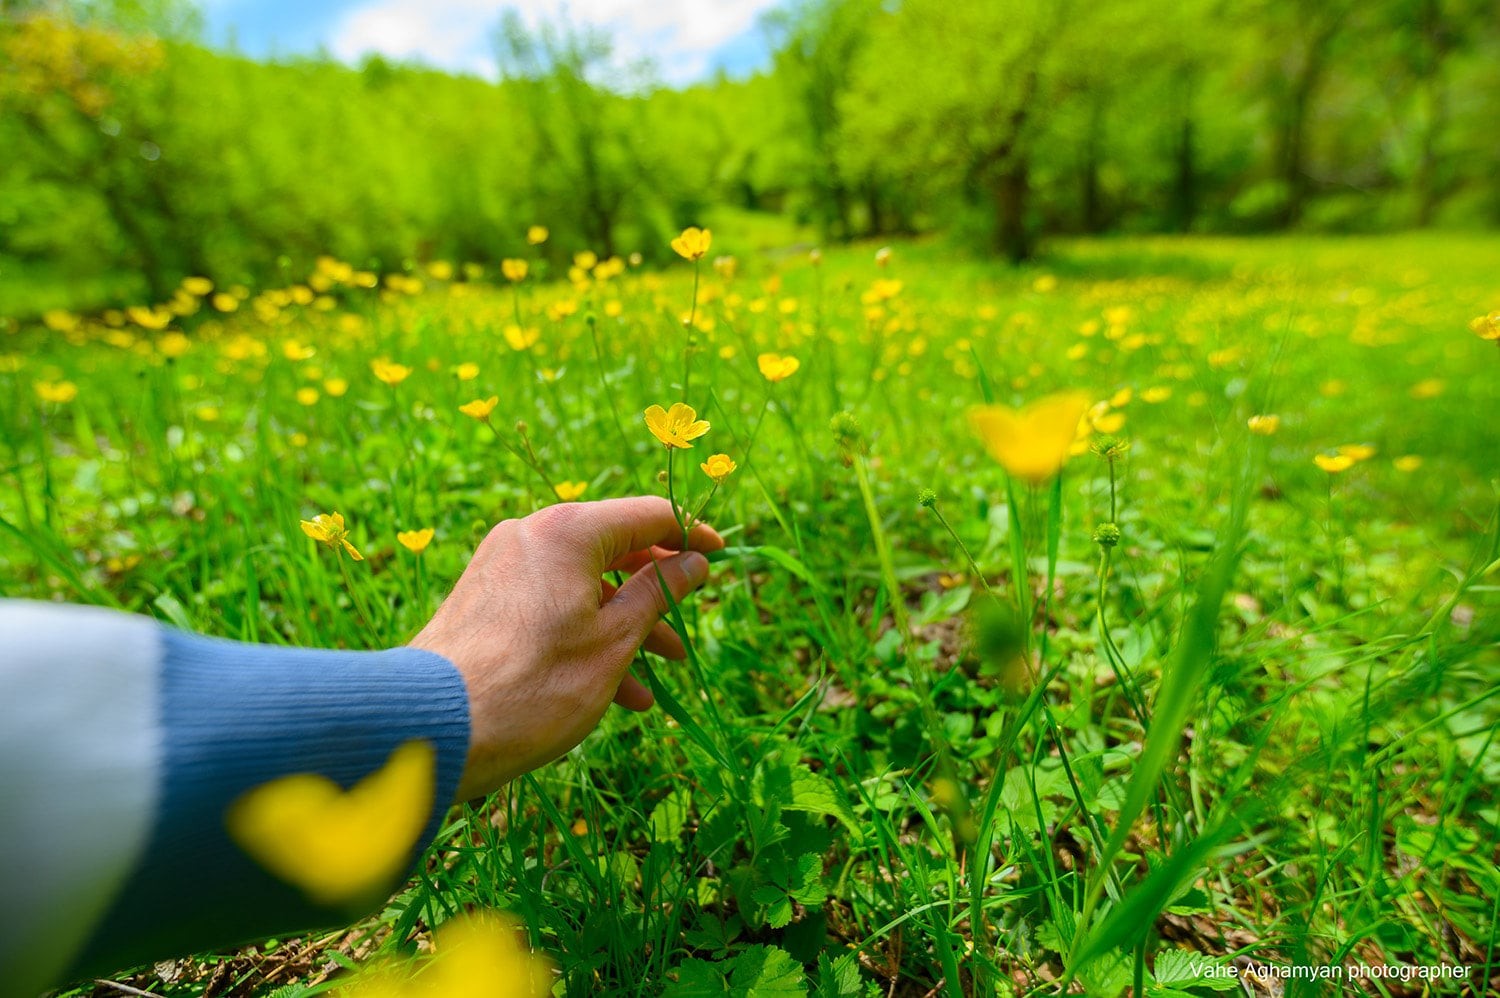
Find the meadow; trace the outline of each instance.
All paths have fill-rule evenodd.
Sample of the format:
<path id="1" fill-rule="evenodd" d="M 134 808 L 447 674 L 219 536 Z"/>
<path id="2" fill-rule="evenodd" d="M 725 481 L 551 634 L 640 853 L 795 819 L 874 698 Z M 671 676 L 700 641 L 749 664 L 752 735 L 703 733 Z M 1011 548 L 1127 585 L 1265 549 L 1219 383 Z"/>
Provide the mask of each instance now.
<path id="1" fill-rule="evenodd" d="M 660 705 L 644 717 L 616 712 L 576 751 L 483 802 L 457 806 L 409 885 L 355 929 L 143 968 L 119 981 L 161 995 L 327 994 L 369 960 L 423 951 L 433 929 L 468 908 L 510 911 L 557 968 L 557 995 L 932 995 L 1485 994 L 1500 986 L 1496 814 L 1500 403 L 1500 239 L 1488 234 L 1062 239 L 1019 268 L 961 255 L 940 240 L 769 248 L 748 218 L 725 212 L 702 256 L 655 269 L 531 235 L 532 252 L 496 267 L 440 259 L 381 274 L 330 258 L 286 285 L 249 288 L 190 278 L 169 299 L 87 314 L 60 310 L 0 324 L 0 595 L 89 602 L 148 613 L 181 627 L 254 642 L 384 648 L 416 633 L 492 524 L 554 503 L 669 491 L 730 540 L 706 589 L 670 616 L 693 650 L 688 663 L 637 662 Z M 689 450 L 663 449 L 642 413 L 682 402 L 711 427 Z M 316 542 L 301 524 L 337 511 L 363 561 Z M 1275 976 L 1292 966 L 1376 968 L 1340 983 Z M 1401 969 L 1447 966 L 1453 975 L 1428 981 Z M 1015 453 L 1018 436 L 1050 453 Z"/>

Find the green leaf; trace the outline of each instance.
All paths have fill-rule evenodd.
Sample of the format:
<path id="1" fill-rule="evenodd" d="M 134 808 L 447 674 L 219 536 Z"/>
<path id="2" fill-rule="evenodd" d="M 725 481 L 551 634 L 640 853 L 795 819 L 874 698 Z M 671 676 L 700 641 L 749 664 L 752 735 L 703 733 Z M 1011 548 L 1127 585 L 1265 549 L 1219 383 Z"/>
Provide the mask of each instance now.
<path id="1" fill-rule="evenodd" d="M 1202 953 L 1184 950 L 1164 950 L 1157 955 L 1153 975 L 1158 985 L 1170 988 L 1189 987 L 1204 987 L 1217 991 L 1231 991 L 1239 989 L 1238 976 L 1222 972 L 1227 965 L 1223 960 L 1211 958 Z"/>
<path id="2" fill-rule="evenodd" d="M 835 961 L 831 961 L 826 953 L 819 953 L 818 961 L 817 998 L 857 998 L 863 991 L 862 980 L 856 956 L 852 953 L 847 953 Z"/>
<path id="3" fill-rule="evenodd" d="M 691 793 L 687 788 L 678 788 L 658 803 L 651 813 L 650 820 L 653 841 L 663 843 L 677 840 L 688 818 Z"/>
<path id="4" fill-rule="evenodd" d="M 734 958 L 729 993 L 735 998 L 805 998 L 807 992 L 803 968 L 785 951 L 776 947 L 757 945 L 747 949 Z"/>
<path id="5" fill-rule="evenodd" d="M 729 987 L 720 969 L 724 965 L 696 959 L 688 959 L 675 969 L 676 981 L 668 984 L 662 993 L 662 998 L 712 998 L 729 994 Z"/>
<path id="6" fill-rule="evenodd" d="M 763 800 L 777 802 L 782 810 L 806 812 L 835 818 L 857 837 L 862 837 L 862 832 L 851 810 L 832 781 L 803 765 L 792 767 L 767 767 L 757 785 Z"/>

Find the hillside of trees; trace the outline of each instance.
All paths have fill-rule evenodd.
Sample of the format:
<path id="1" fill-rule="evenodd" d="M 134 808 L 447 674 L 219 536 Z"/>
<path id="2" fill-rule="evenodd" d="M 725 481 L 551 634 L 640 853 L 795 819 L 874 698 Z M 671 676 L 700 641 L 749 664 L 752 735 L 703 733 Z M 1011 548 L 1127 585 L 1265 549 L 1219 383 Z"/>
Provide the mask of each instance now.
<path id="1" fill-rule="evenodd" d="M 717 206 L 786 215 L 831 241 L 934 231 L 1018 261 L 1052 233 L 1358 231 L 1433 226 L 1470 228 L 1500 225 L 1500 11 L 1491 0 L 1188 0 L 1170 5 L 1128 0 L 901 0 L 794 0 L 763 23 L 776 56 L 766 72 L 674 90 L 654 85 L 648 70 L 617 64 L 604 37 L 565 24 L 528 34 L 515 18 L 498 18 L 493 38 L 499 82 L 370 59 L 354 70 L 324 57 L 265 63 L 205 47 L 195 10 L 174 2 L 0 3 L 0 283 L 34 271 L 77 281 L 135 274 L 120 290 L 161 296 L 185 275 L 255 282 L 304 271 L 319 253 L 391 269 L 431 259 L 489 262 L 520 251 L 528 223 L 548 224 L 556 251 L 667 253 L 667 236 Z"/>

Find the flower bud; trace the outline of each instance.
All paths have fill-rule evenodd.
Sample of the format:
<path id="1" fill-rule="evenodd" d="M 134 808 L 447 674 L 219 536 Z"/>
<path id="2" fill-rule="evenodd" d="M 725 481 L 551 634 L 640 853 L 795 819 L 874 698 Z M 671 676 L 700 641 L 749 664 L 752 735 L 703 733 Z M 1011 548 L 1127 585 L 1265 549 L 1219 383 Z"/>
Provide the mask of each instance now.
<path id="1" fill-rule="evenodd" d="M 933 508 L 937 500 L 936 494 L 931 488 L 920 490 L 917 500 L 920 507 Z"/>
<path id="2" fill-rule="evenodd" d="M 1117 545 L 1121 539 L 1122 534 L 1118 526 L 1112 522 L 1105 522 L 1096 527 L 1093 533 L 1093 540 L 1104 548 L 1111 548 Z"/>

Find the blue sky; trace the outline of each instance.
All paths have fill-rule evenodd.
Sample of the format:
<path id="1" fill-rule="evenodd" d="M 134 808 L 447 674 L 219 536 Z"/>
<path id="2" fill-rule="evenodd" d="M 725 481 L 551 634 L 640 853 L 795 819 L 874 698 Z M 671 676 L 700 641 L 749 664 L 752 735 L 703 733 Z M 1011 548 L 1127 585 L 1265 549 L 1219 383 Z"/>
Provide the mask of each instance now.
<path id="1" fill-rule="evenodd" d="M 604 29 L 613 37 L 617 57 L 626 63 L 650 58 L 661 80 L 677 86 L 706 78 L 721 69 L 739 77 L 769 63 L 769 53 L 757 24 L 760 16 L 777 5 L 777 0 L 511 0 L 506 4 L 487 0 L 334 0 L 312 4 L 304 0 L 201 0 L 209 43 L 234 46 L 255 58 L 309 54 L 322 50 L 351 64 L 372 51 L 445 69 L 494 77 L 491 35 L 505 9 L 515 9 L 530 26 L 563 18 Z"/>

